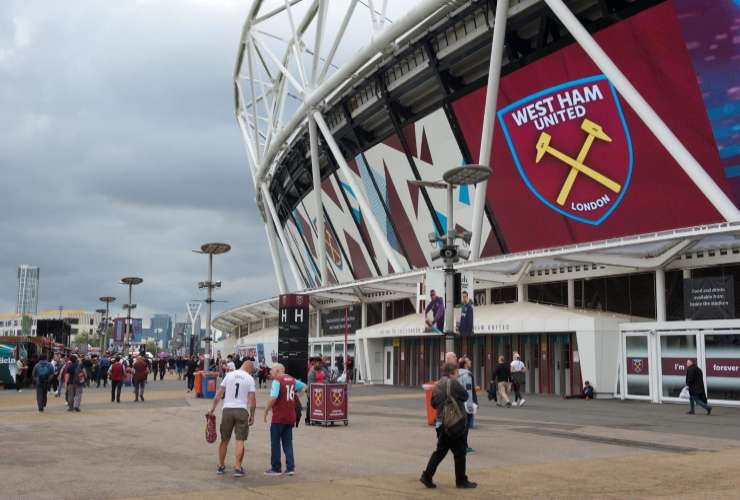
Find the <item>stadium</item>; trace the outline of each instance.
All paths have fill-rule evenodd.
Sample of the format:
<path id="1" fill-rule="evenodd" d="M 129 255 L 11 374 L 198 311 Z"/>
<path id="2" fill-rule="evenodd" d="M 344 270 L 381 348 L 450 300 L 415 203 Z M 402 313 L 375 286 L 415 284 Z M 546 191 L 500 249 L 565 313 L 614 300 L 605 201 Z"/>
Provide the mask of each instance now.
<path id="1" fill-rule="evenodd" d="M 276 2 L 254 0 L 243 27 L 233 79 L 236 116 L 281 296 L 307 296 L 309 354 L 327 355 L 342 370 L 345 332 L 356 377 L 364 383 L 417 386 L 436 377 L 446 349 L 471 357 L 476 382 L 486 385 L 499 354 L 509 360 L 518 351 L 528 368 L 525 392 L 556 395 L 576 394 L 588 379 L 599 396 L 678 402 L 688 358 L 696 361 L 705 373 L 709 398 L 721 404 L 740 404 L 740 322 L 735 291 L 740 275 L 740 77 L 737 72 L 740 7 L 739 3 L 660 0 L 420 0 L 390 19 L 387 1 L 331 1 L 307 0 Z M 213 325 L 227 335 L 215 349 L 259 353 L 267 362 L 278 357 L 281 297 L 268 297 L 220 312 Z M 458 261 L 455 296 L 466 290 L 475 304 L 472 332 L 430 332 L 425 311 L 432 290 L 446 292 L 437 236 L 446 236 L 449 227 L 462 236 L 469 258 Z M 456 188 L 450 207 L 445 191 L 433 187 L 452 168 L 478 164 L 490 166 L 488 181 Z"/>

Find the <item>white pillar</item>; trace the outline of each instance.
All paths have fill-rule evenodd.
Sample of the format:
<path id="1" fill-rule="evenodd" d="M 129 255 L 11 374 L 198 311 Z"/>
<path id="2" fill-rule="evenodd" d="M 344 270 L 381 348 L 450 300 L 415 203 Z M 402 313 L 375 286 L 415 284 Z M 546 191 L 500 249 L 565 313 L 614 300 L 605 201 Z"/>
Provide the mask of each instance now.
<path id="1" fill-rule="evenodd" d="M 375 236 L 382 249 L 395 272 L 400 272 L 406 270 L 402 265 L 371 209 L 370 203 L 366 195 L 363 187 L 357 184 L 354 177 L 354 173 L 348 165 L 328 126 L 323 117 L 318 111 L 314 111 L 313 115 L 325 139 L 347 182 L 353 191 L 360 206 L 361 213 L 367 223 L 369 229 Z"/>
<path id="2" fill-rule="evenodd" d="M 602 49 L 562 0 L 545 0 L 546 3 L 600 70 L 604 73 L 620 94 L 669 153 L 717 210 L 728 221 L 740 221 L 740 211 L 685 147 Z"/>
<path id="3" fill-rule="evenodd" d="M 278 284 L 280 294 L 285 294 L 288 290 L 282 265 L 282 263 L 275 239 L 275 231 L 272 223 L 268 220 L 265 224 L 265 228 L 267 235 L 268 244 L 272 259 L 275 274 Z"/>
<path id="4" fill-rule="evenodd" d="M 682 272 L 683 279 L 690 279 L 691 277 L 691 269 L 687 268 L 685 269 L 683 269 Z"/>
<path id="5" fill-rule="evenodd" d="M 279 223 L 279 219 L 267 186 L 263 183 L 261 185 L 262 199 L 267 206 L 270 216 L 272 219 L 286 256 L 296 285 L 296 290 L 303 290 L 305 287 L 298 271 L 297 265 L 289 248 L 285 236 L 283 227 Z"/>
<path id="6" fill-rule="evenodd" d="M 492 299 L 491 288 L 486 288 L 485 291 L 485 299 L 486 305 L 491 305 L 492 303 Z"/>
<path id="7" fill-rule="evenodd" d="M 321 336 L 321 326 L 320 313 L 320 309 L 316 308 L 316 318 L 315 337 L 318 337 L 317 338 Z"/>
<path id="8" fill-rule="evenodd" d="M 381 323 L 385 323 L 387 321 L 386 308 L 386 302 L 381 302 Z"/>
<path id="9" fill-rule="evenodd" d="M 661 322 L 666 321 L 666 311 L 665 288 L 665 272 L 662 268 L 655 271 L 655 283 L 656 305 L 656 321 Z"/>
<path id="10" fill-rule="evenodd" d="M 310 142 L 310 152 L 312 167 L 313 190 L 315 198 L 315 202 L 317 237 L 317 248 L 318 268 L 322 287 L 327 285 L 327 272 L 325 234 L 325 225 L 323 207 L 319 157 L 318 146 L 318 131 L 313 116 L 309 112 L 308 119 Z"/>
<path id="11" fill-rule="evenodd" d="M 497 0 L 489 66 L 485 106 L 480 150 L 478 163 L 482 165 L 489 165 L 494 131 L 495 127 L 496 109 L 505 37 L 509 0 Z M 471 246 L 471 257 L 474 261 L 480 257 L 483 221 L 487 186 L 487 180 L 476 185 L 474 197 Z"/>
<path id="12" fill-rule="evenodd" d="M 517 302 L 521 303 L 526 302 L 527 302 L 527 285 L 523 283 L 518 283 L 517 286 Z"/>
<path id="13" fill-rule="evenodd" d="M 575 309 L 575 293 L 574 280 L 570 278 L 567 282 L 567 305 L 568 309 Z"/>

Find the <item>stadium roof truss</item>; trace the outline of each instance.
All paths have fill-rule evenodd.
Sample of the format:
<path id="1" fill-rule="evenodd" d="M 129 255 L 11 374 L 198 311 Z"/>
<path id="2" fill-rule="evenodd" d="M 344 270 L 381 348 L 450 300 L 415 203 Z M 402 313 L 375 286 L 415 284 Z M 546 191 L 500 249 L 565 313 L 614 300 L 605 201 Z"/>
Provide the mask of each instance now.
<path id="1" fill-rule="evenodd" d="M 386 285 L 399 284 L 403 289 L 409 267 L 398 258 L 372 211 L 363 186 L 356 185 L 345 158 L 362 151 L 443 102 L 486 81 L 487 91 L 479 158 L 490 158 L 499 77 L 575 40 L 613 84 L 615 88 L 719 212 L 728 221 L 740 221 L 739 211 L 596 42 L 590 32 L 620 20 L 630 8 L 644 7 L 652 1 L 624 2 L 613 0 L 549 0 L 421 0 L 392 23 L 386 16 L 388 0 L 332 0 L 329 14 L 329 0 L 254 0 L 243 27 L 233 78 L 236 116 L 242 136 L 281 294 L 288 291 L 277 243 L 282 246 L 297 291 L 306 288 L 287 242 L 282 223 L 311 189 L 320 194 L 322 180 L 338 169 L 344 174 L 372 233 L 396 274 L 373 282 Z M 696 242 L 690 238 L 649 255 L 622 255 L 608 248 L 585 248 L 577 254 L 559 249 L 549 251 L 559 264 L 570 266 L 575 262 L 633 268 L 655 268 Z M 462 266 L 492 273 L 505 262 L 522 258 L 519 254 L 479 260 L 486 187 L 480 186 L 474 199 L 471 252 L 473 261 Z M 318 245 L 318 269 L 322 285 L 327 283 L 325 245 Z M 327 300 L 355 300 L 336 295 L 342 288 L 322 287 Z M 361 291 L 355 297 L 378 292 L 362 281 L 347 285 Z M 511 274 L 487 274 L 493 282 L 512 280 Z M 314 196 L 316 214 L 324 213 L 321 196 Z M 324 217 L 317 217 L 317 234 L 324 234 Z M 357 41 L 365 33 L 368 43 Z"/>
<path id="2" fill-rule="evenodd" d="M 740 223 L 722 223 L 600 241 L 563 247 L 500 255 L 460 265 L 457 270 L 473 272 L 476 289 L 489 288 L 618 275 L 632 272 L 681 269 L 736 263 L 740 254 Z M 416 270 L 389 276 L 368 279 L 305 291 L 315 309 L 329 309 L 354 304 L 371 303 L 404 299 L 416 300 L 418 284 L 423 280 L 427 270 Z M 219 314 L 213 325 L 222 330 L 233 333 L 236 319 L 247 315 L 256 319 L 277 316 L 278 297 L 236 307 Z M 260 314 L 268 302 L 273 309 L 272 315 Z"/>

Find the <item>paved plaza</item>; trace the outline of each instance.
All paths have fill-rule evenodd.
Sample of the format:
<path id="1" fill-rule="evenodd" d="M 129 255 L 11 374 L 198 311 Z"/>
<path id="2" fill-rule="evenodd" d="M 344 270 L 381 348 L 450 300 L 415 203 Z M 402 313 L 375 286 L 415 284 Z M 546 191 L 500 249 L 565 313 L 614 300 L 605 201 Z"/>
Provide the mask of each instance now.
<path id="1" fill-rule="evenodd" d="M 468 457 L 469 476 L 480 484 L 478 490 L 455 491 L 451 456 L 444 461 L 436 478 L 438 490 L 426 490 L 417 480 L 435 443 L 433 430 L 424 424 L 422 391 L 393 387 L 353 387 L 350 399 L 350 425 L 331 428 L 301 426 L 295 435 L 297 476 L 270 478 L 262 474 L 269 464 L 269 425 L 262 422 L 262 410 L 268 394 L 259 391 L 257 422 L 250 432 L 245 461 L 247 477 L 215 476 L 216 444 L 205 443 L 203 415 L 210 403 L 185 393 L 182 381 L 149 382 L 146 403 L 134 403 L 130 388 L 125 388 L 122 404 L 110 404 L 108 391 L 91 388 L 84 393 L 81 414 L 66 413 L 62 399 L 51 398 L 47 411 L 40 415 L 35 408 L 33 391 L 0 391 L 2 498 L 116 498 L 139 497 L 201 498 L 224 494 L 231 498 L 296 498 L 300 497 L 405 498 L 432 498 L 453 495 L 466 498 L 519 497 L 735 497 L 740 489 L 740 409 L 716 408 L 711 417 L 685 415 L 685 406 L 613 401 L 568 401 L 547 397 L 531 397 L 524 408 L 504 409 L 482 401 L 477 427 L 469 440 L 476 451 Z M 230 448 L 226 467 L 234 463 Z"/>

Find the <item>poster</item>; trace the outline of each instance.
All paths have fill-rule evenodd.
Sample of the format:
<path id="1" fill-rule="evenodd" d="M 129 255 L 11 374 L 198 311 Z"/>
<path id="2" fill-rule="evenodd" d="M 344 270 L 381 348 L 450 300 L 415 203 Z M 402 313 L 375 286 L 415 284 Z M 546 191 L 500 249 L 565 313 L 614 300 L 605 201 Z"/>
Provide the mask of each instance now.
<path id="1" fill-rule="evenodd" d="M 427 301 L 424 312 L 425 332 L 437 333 L 444 334 L 445 300 L 445 276 L 443 270 L 435 269 L 427 271 L 425 278 L 425 285 Z"/>
<path id="2" fill-rule="evenodd" d="M 715 277 L 684 279 L 684 310 L 685 318 L 695 320 L 720 319 L 730 319 L 735 317 L 734 281 L 732 276 L 725 277 Z"/>

